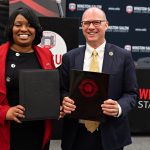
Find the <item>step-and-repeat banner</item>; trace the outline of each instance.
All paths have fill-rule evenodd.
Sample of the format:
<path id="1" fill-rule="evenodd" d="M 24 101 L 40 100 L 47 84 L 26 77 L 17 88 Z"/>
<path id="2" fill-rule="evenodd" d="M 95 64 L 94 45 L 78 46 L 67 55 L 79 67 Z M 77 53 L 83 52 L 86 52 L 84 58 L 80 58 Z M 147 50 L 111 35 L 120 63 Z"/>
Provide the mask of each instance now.
<path id="1" fill-rule="evenodd" d="M 137 106 L 131 114 L 130 119 L 131 129 L 132 133 L 150 133 L 150 119 L 147 118 L 150 116 L 150 84 L 149 80 L 150 76 L 150 20 L 149 22 L 150 16 L 150 0 L 143 0 L 142 2 L 137 0 L 123 0 L 119 1 L 101 0 L 83 0 L 85 1 L 77 0 L 67 0 L 66 9 L 66 13 L 67 17 L 77 17 L 81 19 L 82 14 L 86 9 L 90 7 L 95 6 L 104 10 L 106 14 L 107 18 L 109 22 L 109 27 L 106 34 L 107 43 L 108 42 L 115 44 L 131 52 L 137 69 L 137 77 L 139 85 L 139 98 L 137 101 Z M 82 34 L 82 30 L 80 25 L 79 31 L 80 29 L 79 37 L 80 45 L 85 45 L 85 40 Z"/>
<path id="2" fill-rule="evenodd" d="M 141 64 L 146 65 L 144 66 L 149 65 L 145 62 L 149 61 L 150 63 L 150 58 L 149 59 L 146 57 L 150 57 L 150 21 L 149 22 L 150 16 L 150 1 L 148 0 L 143 0 L 142 2 L 137 0 L 123 0 L 119 1 L 101 0 L 83 0 L 85 1 L 77 0 L 67 0 L 66 11 L 67 18 L 68 17 L 78 17 L 81 19 L 82 14 L 84 10 L 92 6 L 94 6 L 98 7 L 102 9 L 106 12 L 107 18 L 109 22 L 109 28 L 107 31 L 106 36 L 107 42 L 109 42 L 115 44 L 132 52 L 133 57 L 135 61 L 135 64 L 138 65 L 138 61 Z M 82 30 L 80 26 L 80 45 L 84 45 L 85 41 L 82 34 Z"/>

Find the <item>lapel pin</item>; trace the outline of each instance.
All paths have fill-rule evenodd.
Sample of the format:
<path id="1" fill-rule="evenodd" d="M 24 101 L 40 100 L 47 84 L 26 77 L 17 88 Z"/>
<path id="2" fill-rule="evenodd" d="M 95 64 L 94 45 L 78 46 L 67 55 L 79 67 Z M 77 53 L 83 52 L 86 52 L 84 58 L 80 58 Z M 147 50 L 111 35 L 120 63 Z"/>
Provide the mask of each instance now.
<path id="1" fill-rule="evenodd" d="M 112 56 L 113 56 L 113 52 L 109 52 L 109 55 Z"/>

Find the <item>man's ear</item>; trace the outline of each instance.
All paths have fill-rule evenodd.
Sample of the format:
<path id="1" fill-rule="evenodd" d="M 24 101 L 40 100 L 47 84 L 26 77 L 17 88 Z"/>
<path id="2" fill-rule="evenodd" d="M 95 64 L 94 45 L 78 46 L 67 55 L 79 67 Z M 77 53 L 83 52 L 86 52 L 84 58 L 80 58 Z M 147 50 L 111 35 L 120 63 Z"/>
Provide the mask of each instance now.
<path id="1" fill-rule="evenodd" d="M 107 30 L 109 26 L 109 22 L 107 20 L 105 24 L 106 30 Z"/>

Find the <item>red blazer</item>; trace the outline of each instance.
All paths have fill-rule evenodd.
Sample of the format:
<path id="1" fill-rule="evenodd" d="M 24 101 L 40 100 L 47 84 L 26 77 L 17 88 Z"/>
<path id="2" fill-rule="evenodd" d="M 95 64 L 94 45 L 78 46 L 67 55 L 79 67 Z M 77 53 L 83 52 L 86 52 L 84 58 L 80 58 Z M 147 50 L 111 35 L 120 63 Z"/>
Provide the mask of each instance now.
<path id="1" fill-rule="evenodd" d="M 5 120 L 5 117 L 8 110 L 10 106 L 9 106 L 6 93 L 5 73 L 5 70 L 6 58 L 10 44 L 9 42 L 6 43 L 0 46 L 0 83 L 0 149 L 3 150 L 9 150 L 10 148 L 10 122 Z M 55 67 L 54 63 L 52 58 L 53 58 L 52 54 L 48 49 L 44 49 L 37 46 L 34 46 L 35 53 L 42 68 L 45 69 L 54 69 Z M 45 131 L 43 141 L 43 147 L 44 149 L 44 145 L 50 140 L 51 136 L 51 124 L 50 120 L 46 120 L 45 123 Z"/>

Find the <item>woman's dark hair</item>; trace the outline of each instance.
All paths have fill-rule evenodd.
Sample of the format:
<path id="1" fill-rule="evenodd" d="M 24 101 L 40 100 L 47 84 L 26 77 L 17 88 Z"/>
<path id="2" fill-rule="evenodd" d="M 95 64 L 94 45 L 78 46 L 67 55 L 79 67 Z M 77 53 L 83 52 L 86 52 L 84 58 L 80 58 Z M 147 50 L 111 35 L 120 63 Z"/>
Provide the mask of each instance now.
<path id="1" fill-rule="evenodd" d="M 25 17 L 31 25 L 34 29 L 35 27 L 36 32 L 35 39 L 33 41 L 33 45 L 36 45 L 40 43 L 41 42 L 42 34 L 42 28 L 39 22 L 39 20 L 35 13 L 29 8 L 23 7 L 17 9 L 13 12 L 12 13 L 9 18 L 8 23 L 6 27 L 5 36 L 8 36 L 6 37 L 7 41 L 13 42 L 13 36 L 12 29 L 14 24 L 15 18 L 16 20 L 17 15 L 19 15 L 19 14 Z"/>

